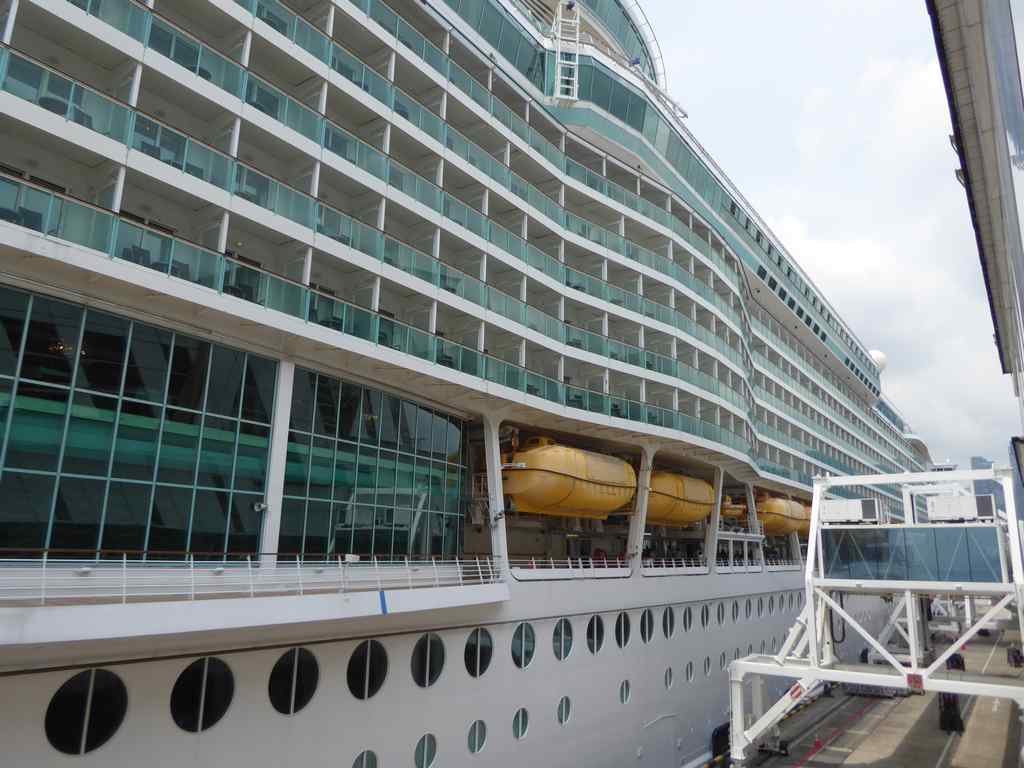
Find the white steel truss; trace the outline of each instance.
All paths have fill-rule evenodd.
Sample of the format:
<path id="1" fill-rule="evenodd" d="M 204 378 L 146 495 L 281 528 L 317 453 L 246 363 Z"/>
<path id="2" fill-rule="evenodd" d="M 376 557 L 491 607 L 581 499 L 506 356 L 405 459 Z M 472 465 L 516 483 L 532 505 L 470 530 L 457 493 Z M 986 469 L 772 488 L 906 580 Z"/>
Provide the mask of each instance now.
<path id="1" fill-rule="evenodd" d="M 730 665 L 731 718 L 730 722 L 731 756 L 734 765 L 743 765 L 755 748 L 774 745 L 780 721 L 826 681 L 900 690 L 927 691 L 1008 698 L 1024 708 L 1024 680 L 1002 676 L 946 671 L 946 662 L 980 632 L 1009 611 L 1024 638 L 1022 535 L 1016 512 L 1014 476 L 1009 468 L 971 471 L 815 478 L 805 571 L 805 604 L 777 655 L 751 655 Z M 964 494 L 961 483 L 993 479 L 1003 487 L 1007 507 L 1005 519 L 919 523 L 915 520 L 913 495 Z M 824 523 L 821 510 L 833 488 L 866 487 L 876 485 L 898 486 L 903 493 L 905 522 Z M 949 605 L 963 601 L 964 613 L 954 625 L 957 637 L 938 657 L 930 647 L 924 601 L 951 598 Z M 872 596 L 892 602 L 888 620 L 876 631 L 871 631 L 846 610 L 840 596 Z M 827 626 L 832 613 L 865 642 L 869 662 L 839 659 Z M 797 680 L 774 705 L 764 707 L 764 678 L 781 677 Z M 935 568 L 923 562 L 918 542 L 933 535 L 937 553 L 941 543 L 952 549 L 936 555 Z M 954 564 L 963 542 L 978 570 L 957 570 Z M 840 562 L 844 535 L 849 537 L 848 555 L 855 553 L 863 562 Z M 858 536 L 888 542 L 863 551 L 855 545 Z M 752 711 L 747 713 L 745 683 L 750 678 Z M 988 610 L 975 610 L 975 597 L 988 600 Z M 970 543 L 972 537 L 984 539 L 986 547 Z M 823 541 L 831 546 L 829 559 Z M 852 565 L 845 573 L 841 566 Z"/>

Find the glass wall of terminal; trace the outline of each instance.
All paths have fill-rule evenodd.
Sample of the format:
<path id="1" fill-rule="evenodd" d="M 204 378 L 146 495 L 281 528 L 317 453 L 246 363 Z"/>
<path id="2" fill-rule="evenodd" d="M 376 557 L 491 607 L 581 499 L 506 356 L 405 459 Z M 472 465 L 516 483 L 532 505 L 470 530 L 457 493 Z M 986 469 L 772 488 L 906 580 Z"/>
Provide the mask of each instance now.
<path id="1" fill-rule="evenodd" d="M 98 549 L 137 557 L 182 556 L 186 553 L 213 558 L 258 551 L 276 377 L 275 361 L 126 318 L 41 295 L 0 287 L 0 498 L 0 547 L 7 552 L 95 553 Z"/>
<path id="2" fill-rule="evenodd" d="M 389 393 L 302 369 L 296 371 L 293 391 L 279 552 L 315 559 L 343 554 L 389 558 L 453 557 L 461 551 L 462 519 L 460 500 L 466 471 L 463 447 L 463 421 Z"/>

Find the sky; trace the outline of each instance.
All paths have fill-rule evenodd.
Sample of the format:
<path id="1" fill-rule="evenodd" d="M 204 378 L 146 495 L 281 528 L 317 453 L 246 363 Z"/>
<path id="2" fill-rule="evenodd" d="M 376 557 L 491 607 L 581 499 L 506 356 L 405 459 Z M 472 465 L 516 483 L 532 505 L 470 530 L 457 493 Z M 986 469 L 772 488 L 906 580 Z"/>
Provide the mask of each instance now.
<path id="1" fill-rule="evenodd" d="M 744 0 L 641 0 L 663 50 L 670 94 L 688 112 L 688 126 L 865 345 L 888 355 L 881 387 L 928 445 L 934 461 L 953 460 L 966 467 L 972 454 L 1006 461 L 1009 436 L 1021 431 L 1010 378 L 1001 373 L 964 189 L 953 176 L 959 162 L 949 140 L 952 128 L 925 0 L 775 0 L 769 4 Z"/>

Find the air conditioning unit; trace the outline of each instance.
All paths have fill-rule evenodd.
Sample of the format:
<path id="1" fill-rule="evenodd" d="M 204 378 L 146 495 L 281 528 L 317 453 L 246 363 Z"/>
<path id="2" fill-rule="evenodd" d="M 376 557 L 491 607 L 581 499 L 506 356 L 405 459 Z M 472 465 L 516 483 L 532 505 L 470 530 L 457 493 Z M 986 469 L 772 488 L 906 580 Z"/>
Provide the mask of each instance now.
<path id="1" fill-rule="evenodd" d="M 877 524 L 880 520 L 880 514 L 877 499 L 861 499 L 857 500 L 839 499 L 831 499 L 820 501 L 819 517 L 823 523 L 864 523 Z"/>
<path id="2" fill-rule="evenodd" d="M 927 500 L 928 522 L 995 521 L 995 502 L 992 494 L 979 496 L 961 495 L 950 495 L 930 496 Z"/>

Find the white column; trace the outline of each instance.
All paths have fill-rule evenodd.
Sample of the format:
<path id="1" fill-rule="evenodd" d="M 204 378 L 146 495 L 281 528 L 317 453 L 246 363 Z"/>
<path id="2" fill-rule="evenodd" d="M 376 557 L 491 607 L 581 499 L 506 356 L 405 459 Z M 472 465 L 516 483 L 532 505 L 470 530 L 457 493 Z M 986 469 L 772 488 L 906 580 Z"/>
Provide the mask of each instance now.
<path id="1" fill-rule="evenodd" d="M 639 576 L 642 569 L 642 554 L 644 535 L 646 527 L 647 509 L 654 458 L 659 446 L 655 444 L 643 444 L 640 469 L 637 481 L 637 487 L 634 513 L 630 518 L 630 525 L 628 535 L 626 556 L 633 577 Z"/>
<path id="2" fill-rule="evenodd" d="M 2 31 L 2 42 L 6 45 L 10 44 L 13 34 L 14 26 L 19 6 L 19 0 L 12 0 L 7 16 L 5 25 Z"/>
<path id="3" fill-rule="evenodd" d="M 718 534 L 721 512 L 721 508 L 724 480 L 724 470 L 720 467 L 716 467 L 714 477 L 714 502 L 711 515 L 708 519 L 704 545 L 705 558 L 710 573 L 714 573 L 716 569 Z"/>
<path id="4" fill-rule="evenodd" d="M 504 499 L 501 468 L 502 463 L 500 444 L 500 434 L 501 418 L 500 414 L 485 414 L 483 418 L 486 469 L 489 502 L 488 521 L 491 533 L 491 551 L 499 569 L 506 576 L 509 569 L 507 535 L 504 511 Z"/>
<path id="5" fill-rule="evenodd" d="M 273 566 L 276 562 L 276 553 L 278 548 L 284 480 L 287 457 L 287 448 L 293 385 L 295 367 L 293 363 L 285 361 L 279 361 L 278 368 L 267 476 L 267 488 L 264 500 L 265 506 L 260 545 L 262 553 L 260 559 L 261 566 Z"/>

